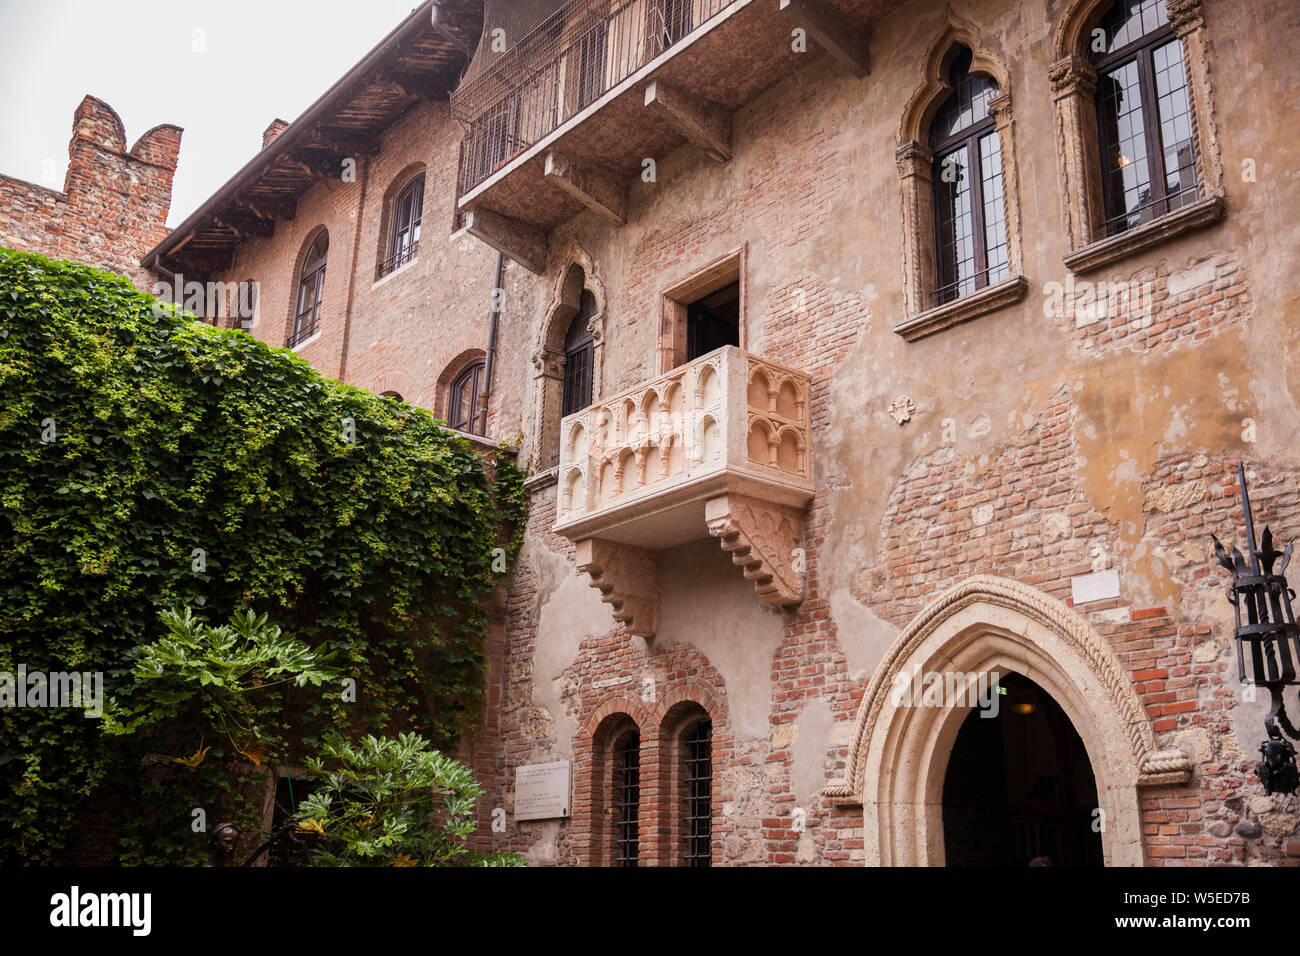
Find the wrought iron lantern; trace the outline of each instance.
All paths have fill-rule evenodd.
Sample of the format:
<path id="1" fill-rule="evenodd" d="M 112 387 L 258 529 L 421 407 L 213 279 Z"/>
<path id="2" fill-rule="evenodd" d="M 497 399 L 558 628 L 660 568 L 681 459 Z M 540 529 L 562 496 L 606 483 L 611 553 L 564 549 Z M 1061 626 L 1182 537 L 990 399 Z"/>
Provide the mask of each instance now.
<path id="1" fill-rule="evenodd" d="M 1281 553 L 1274 548 L 1270 529 L 1266 526 L 1257 548 L 1243 463 L 1238 466 L 1249 553 L 1249 559 L 1234 547 L 1230 556 L 1216 537 L 1211 535 L 1219 563 L 1233 574 L 1233 583 L 1226 596 L 1234 608 L 1239 677 L 1243 685 L 1264 686 L 1271 694 L 1271 709 L 1265 721 L 1267 739 L 1260 745 L 1261 760 L 1255 772 L 1268 793 L 1294 793 L 1300 786 L 1300 773 L 1297 769 L 1295 747 L 1282 735 L 1300 741 L 1300 734 L 1288 717 L 1282 694 L 1285 687 L 1298 685 L 1297 664 L 1300 660 L 1300 632 L 1291 607 L 1296 592 L 1288 587 L 1284 574 L 1292 555 L 1294 541 Z"/>

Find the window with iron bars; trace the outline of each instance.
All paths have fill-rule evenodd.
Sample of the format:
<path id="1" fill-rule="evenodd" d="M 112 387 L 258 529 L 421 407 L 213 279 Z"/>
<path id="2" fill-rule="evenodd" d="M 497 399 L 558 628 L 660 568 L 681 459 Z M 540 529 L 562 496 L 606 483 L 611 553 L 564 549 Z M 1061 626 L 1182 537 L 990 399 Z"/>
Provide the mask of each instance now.
<path id="1" fill-rule="evenodd" d="M 702 720 L 690 727 L 683 738 L 683 759 L 682 787 L 684 808 L 682 862 L 685 867 L 709 867 L 712 859 L 711 833 L 712 793 L 712 726 L 710 720 Z"/>
<path id="2" fill-rule="evenodd" d="M 639 820 L 639 733 L 631 732 L 621 739 L 614 749 L 612 790 L 613 832 L 613 862 L 616 867 L 637 867 L 639 858 L 638 824 Z"/>

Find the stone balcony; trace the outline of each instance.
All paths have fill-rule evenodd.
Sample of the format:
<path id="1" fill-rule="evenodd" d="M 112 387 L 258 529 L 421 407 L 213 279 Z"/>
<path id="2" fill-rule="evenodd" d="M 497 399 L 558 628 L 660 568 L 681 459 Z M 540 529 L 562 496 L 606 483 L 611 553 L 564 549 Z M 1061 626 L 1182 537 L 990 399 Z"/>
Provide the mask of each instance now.
<path id="1" fill-rule="evenodd" d="M 651 637 L 658 625 L 657 552 L 709 536 L 716 538 L 765 602 L 785 607 L 802 601 L 804 592 L 803 509 L 812 496 L 808 375 L 727 346 L 562 419 L 556 531 L 575 542 L 577 563 L 631 633 Z"/>

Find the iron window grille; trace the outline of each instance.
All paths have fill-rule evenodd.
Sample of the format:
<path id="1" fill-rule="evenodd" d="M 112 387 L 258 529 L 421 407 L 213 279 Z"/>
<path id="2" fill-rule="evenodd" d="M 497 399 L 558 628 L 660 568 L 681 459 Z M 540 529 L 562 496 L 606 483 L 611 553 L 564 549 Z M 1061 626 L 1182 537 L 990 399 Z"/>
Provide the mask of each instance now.
<path id="1" fill-rule="evenodd" d="M 565 360 L 563 385 L 562 416 L 566 416 L 589 406 L 593 398 L 594 336 L 588 325 L 596 313 L 596 301 L 591 292 L 584 290 L 581 296 L 579 311 L 572 321 L 567 332 L 564 347 Z"/>
<path id="2" fill-rule="evenodd" d="M 934 155 L 935 225 L 938 279 L 934 296 L 937 305 L 947 303 L 1006 278 L 1009 274 L 1008 253 L 1000 140 L 988 103 L 999 94 L 997 84 L 990 78 L 970 74 L 971 52 L 964 49 L 952 64 L 950 79 L 953 91 L 932 121 L 930 140 Z"/>
<path id="3" fill-rule="evenodd" d="M 424 174 L 419 174 L 399 194 L 393 205 L 393 232 L 389 247 L 389 256 L 380 264 L 379 277 L 387 275 L 414 259 L 418 252 L 423 202 Z"/>
<path id="4" fill-rule="evenodd" d="M 683 865 L 693 867 L 707 867 L 711 865 L 712 760 L 711 720 L 702 720 L 689 729 L 683 739 L 684 751 L 683 783 L 685 811 L 683 833 Z"/>
<path id="5" fill-rule="evenodd" d="M 474 434 L 479 434 L 480 401 L 485 361 L 476 361 L 459 373 L 453 381 L 449 390 L 449 424 L 455 429 Z"/>
<path id="6" fill-rule="evenodd" d="M 307 340 L 316 333 L 319 327 L 320 309 L 322 300 L 328 248 L 328 232 L 322 231 L 312 244 L 304 260 L 299 279 L 293 328 L 288 339 L 288 345 L 292 347 Z"/>
<path id="7" fill-rule="evenodd" d="M 1199 199 L 1191 110 L 1182 45 L 1170 25 L 1164 0 L 1118 0 L 1099 24 L 1105 40 L 1105 51 L 1093 54 L 1098 76 L 1097 103 L 1105 209 L 1104 236 L 1114 235 L 1158 218 Z"/>
<path id="8" fill-rule="evenodd" d="M 639 734 L 634 732 L 624 737 L 614 750 L 613 785 L 613 861 L 616 866 L 627 867 L 637 867 L 639 858 L 638 822 L 639 817 Z"/>

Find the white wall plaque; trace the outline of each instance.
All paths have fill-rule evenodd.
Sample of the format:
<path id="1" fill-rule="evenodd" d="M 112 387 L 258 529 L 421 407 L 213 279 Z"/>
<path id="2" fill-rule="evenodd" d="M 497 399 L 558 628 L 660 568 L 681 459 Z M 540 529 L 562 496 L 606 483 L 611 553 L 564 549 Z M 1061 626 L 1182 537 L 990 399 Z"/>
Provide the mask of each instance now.
<path id="1" fill-rule="evenodd" d="M 1109 569 L 1071 578 L 1072 598 L 1074 606 L 1118 597 L 1120 592 L 1118 569 Z"/>
<path id="2" fill-rule="evenodd" d="M 551 763 L 516 767 L 514 815 L 520 821 L 560 818 L 570 816 L 570 761 L 560 761 Z"/>

